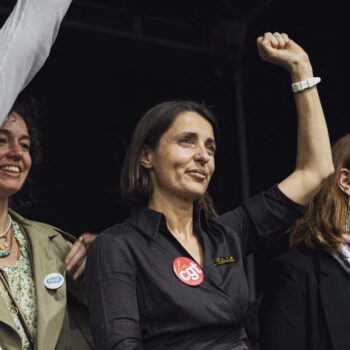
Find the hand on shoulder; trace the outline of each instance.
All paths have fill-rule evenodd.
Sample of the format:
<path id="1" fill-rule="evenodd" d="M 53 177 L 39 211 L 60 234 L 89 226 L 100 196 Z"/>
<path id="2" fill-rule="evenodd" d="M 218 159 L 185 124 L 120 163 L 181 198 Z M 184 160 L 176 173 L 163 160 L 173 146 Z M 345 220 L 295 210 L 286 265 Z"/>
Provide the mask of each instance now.
<path id="1" fill-rule="evenodd" d="M 98 234 L 86 232 L 79 236 L 79 238 L 73 245 L 65 260 L 67 271 L 72 273 L 74 280 L 78 279 L 83 273 L 85 270 L 86 258 L 88 249 L 91 244 L 96 238 Z"/>

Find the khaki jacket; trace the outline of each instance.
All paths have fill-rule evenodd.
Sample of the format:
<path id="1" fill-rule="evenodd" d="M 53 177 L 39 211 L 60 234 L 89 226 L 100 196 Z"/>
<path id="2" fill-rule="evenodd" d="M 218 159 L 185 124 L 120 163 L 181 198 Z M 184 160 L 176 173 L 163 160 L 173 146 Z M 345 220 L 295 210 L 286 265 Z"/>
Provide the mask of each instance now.
<path id="1" fill-rule="evenodd" d="M 82 282 L 76 283 L 71 280 L 65 270 L 64 260 L 75 238 L 52 226 L 45 224 L 28 220 L 10 210 L 11 217 L 18 222 L 23 229 L 30 243 L 33 273 L 36 288 L 37 306 L 37 333 L 35 341 L 35 350 L 60 350 L 75 349 L 79 350 L 92 349 L 92 342 L 88 322 L 88 316 L 84 293 Z M 0 350 L 21 350 L 21 340 L 12 317 L 3 299 L 0 296 Z M 59 272 L 66 278 L 63 286 L 56 290 L 48 290 L 44 285 L 44 278 L 51 272 Z"/>

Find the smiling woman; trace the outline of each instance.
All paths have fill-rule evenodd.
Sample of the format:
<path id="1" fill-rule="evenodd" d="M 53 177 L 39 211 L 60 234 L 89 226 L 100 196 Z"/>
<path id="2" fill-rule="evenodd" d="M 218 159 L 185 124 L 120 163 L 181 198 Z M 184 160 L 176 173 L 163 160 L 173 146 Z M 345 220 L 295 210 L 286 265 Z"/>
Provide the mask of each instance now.
<path id="1" fill-rule="evenodd" d="M 136 127 L 128 149 L 121 177 L 121 188 L 123 196 L 134 208 L 125 222 L 108 229 L 100 235 L 92 245 L 87 264 L 87 287 L 93 334 L 98 349 L 225 349 L 242 350 L 247 348 L 244 342 L 246 337 L 243 327 L 248 301 L 247 283 L 244 271 L 244 257 L 253 251 L 265 248 L 283 236 L 294 220 L 303 213 L 304 205 L 312 198 L 333 168 L 327 130 L 316 87 L 310 85 L 296 93 L 295 97 L 298 114 L 298 153 L 295 171 L 280 183 L 251 199 L 238 208 L 222 215 L 217 215 L 207 190 L 215 168 L 214 158 L 219 134 L 215 117 L 204 105 L 188 101 L 170 101 L 159 104 L 146 113 Z M 285 34 L 267 33 L 258 39 L 259 54 L 265 60 L 282 66 L 288 70 L 294 84 L 312 77 L 312 69 L 307 54 Z"/>
<path id="2" fill-rule="evenodd" d="M 73 237 L 52 226 L 23 218 L 9 208 L 10 198 L 21 190 L 27 179 L 33 160 L 37 162 L 40 158 L 37 129 L 33 123 L 34 111 L 31 104 L 23 97 L 16 99 L 19 92 L 28 83 L 45 61 L 58 31 L 59 25 L 70 3 L 70 0 L 18 0 L 8 20 L 0 31 L 0 349 L 12 350 L 45 349 L 91 349 L 92 345 L 86 321 L 87 317 L 83 282 L 75 280 L 84 270 L 87 248 L 86 241 L 95 239 L 93 235 L 82 236 L 82 240 L 77 240 Z"/>
<path id="3" fill-rule="evenodd" d="M 210 123 L 198 114 L 193 112 L 185 112 L 178 115 L 170 129 L 162 137 L 157 148 L 153 150 L 145 147 L 141 159 L 142 166 L 150 170 L 151 181 L 154 185 L 151 201 L 149 203 L 149 207 L 155 210 L 159 210 L 163 205 L 169 201 L 176 200 L 184 201 L 187 203 L 198 199 L 204 194 L 208 186 L 215 167 L 214 163 L 215 143 L 213 129 Z"/>
<path id="4" fill-rule="evenodd" d="M 179 157 L 171 167 L 179 168 L 177 173 L 173 173 L 171 168 L 168 168 L 168 175 L 175 181 L 174 177 L 185 170 L 189 171 L 188 166 L 193 152 L 201 157 L 203 153 L 200 147 L 204 147 L 205 151 L 211 154 L 210 173 L 205 170 L 207 181 L 203 181 L 207 186 L 214 169 L 214 156 L 216 145 L 219 141 L 219 129 L 215 116 L 203 105 L 188 101 L 168 101 L 160 104 L 149 110 L 137 125 L 127 152 L 121 178 L 121 190 L 123 198 L 128 202 L 139 205 L 148 205 L 154 190 L 152 182 L 157 181 L 157 171 L 148 171 L 156 166 L 161 175 L 164 164 L 158 160 L 158 166 L 151 161 L 156 162 L 161 153 L 172 151 L 174 157 Z M 199 195 L 199 201 L 210 216 L 216 213 L 208 192 L 204 191 L 204 195 Z M 195 168 L 198 172 L 207 169 L 207 165 L 194 166 L 192 161 L 192 178 Z M 163 133 L 162 144 L 157 145 Z M 207 133 L 202 137 L 201 128 Z M 164 154 L 163 160 L 167 160 L 168 155 Z M 161 194 L 162 187 L 157 187 Z M 208 139 L 199 139 L 204 137 Z"/>
<path id="5" fill-rule="evenodd" d="M 6 327 L 0 327 L 0 345 L 12 350 L 11 344 L 14 344 L 14 348 L 31 349 L 35 346 L 39 348 L 48 348 L 65 349 L 69 348 L 90 349 L 86 319 L 81 319 L 76 315 L 67 322 L 72 312 L 84 312 L 81 303 L 84 299 L 84 286 L 81 281 L 74 281 L 71 276 L 66 274 L 64 262 L 74 242 L 75 238 L 49 225 L 28 220 L 8 208 L 9 198 L 18 193 L 26 181 L 32 165 L 32 155 L 37 162 L 41 157 L 38 136 L 38 132 L 35 122 L 36 111 L 31 99 L 23 96 L 17 99 L 13 108 L 0 128 L 0 288 L 0 307 L 1 311 L 0 322 L 15 330 L 11 335 L 7 334 Z M 81 272 L 86 253 L 86 246 L 80 242 L 76 242 L 74 246 L 78 251 L 74 258 L 80 261 L 73 269 L 78 277 Z M 49 276 L 53 276 L 55 281 L 60 280 L 59 284 L 51 285 Z M 61 316 L 61 308 L 66 309 L 66 322 Z M 69 339 L 62 335 L 75 332 Z M 85 326 L 85 335 L 77 330 Z M 52 322 L 56 326 L 47 328 Z"/>
<path id="6" fill-rule="evenodd" d="M 27 126 L 22 117 L 15 112 L 12 112 L 6 119 L 0 129 L 0 198 L 2 199 L 7 198 L 20 190 L 30 170 L 32 162 L 31 157 L 29 152 L 30 148 L 30 139 Z"/>
<path id="7" fill-rule="evenodd" d="M 69 348 L 90 349 L 92 342 L 89 338 L 86 317 L 82 319 L 76 315 L 71 319 L 72 312 L 86 312 L 82 303 L 84 299 L 84 283 L 74 280 L 83 270 L 86 251 L 86 246 L 71 236 L 47 224 L 27 220 L 8 208 L 9 198 L 18 193 L 26 181 L 32 165 L 32 155 L 36 161 L 41 158 L 37 128 L 35 124 L 36 111 L 31 98 L 21 96 L 17 99 L 13 108 L 0 128 L 0 302 L 1 315 L 0 322 L 15 330 L 11 335 L 7 334 L 6 327 L 0 327 L 0 346 L 4 345 L 6 349 L 12 349 L 10 344 L 15 344 L 14 348 L 31 349 L 35 346 L 39 348 L 48 348 L 65 349 Z M 72 248 L 77 250 L 73 260 L 78 262 L 71 262 L 65 266 L 66 257 Z M 65 273 L 70 263 L 73 267 L 74 276 Z M 65 311 L 65 320 L 61 316 L 62 307 Z M 85 327 L 85 334 L 77 330 Z M 60 281 L 54 284 L 49 281 Z M 65 336 L 71 333 L 70 338 Z"/>

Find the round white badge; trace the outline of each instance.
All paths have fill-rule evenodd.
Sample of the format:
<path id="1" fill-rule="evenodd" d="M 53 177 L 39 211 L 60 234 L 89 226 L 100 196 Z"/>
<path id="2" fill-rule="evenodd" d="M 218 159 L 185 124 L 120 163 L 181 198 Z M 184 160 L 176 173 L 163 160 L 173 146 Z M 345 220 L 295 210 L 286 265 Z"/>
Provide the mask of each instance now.
<path id="1" fill-rule="evenodd" d="M 64 281 L 64 278 L 62 274 L 58 273 L 49 273 L 44 279 L 44 283 L 45 287 L 51 290 L 55 290 L 59 288 L 63 285 Z"/>

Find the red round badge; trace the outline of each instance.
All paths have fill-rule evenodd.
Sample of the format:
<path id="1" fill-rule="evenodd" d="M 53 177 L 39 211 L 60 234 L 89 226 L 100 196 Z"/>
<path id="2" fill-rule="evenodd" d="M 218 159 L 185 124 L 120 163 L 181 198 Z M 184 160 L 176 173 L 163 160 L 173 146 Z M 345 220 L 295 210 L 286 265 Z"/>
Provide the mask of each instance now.
<path id="1" fill-rule="evenodd" d="M 204 274 L 201 267 L 193 260 L 189 258 L 185 257 L 177 257 L 173 262 L 173 270 L 178 279 L 182 282 L 188 285 L 193 286 L 198 286 L 203 282 L 204 278 Z"/>

